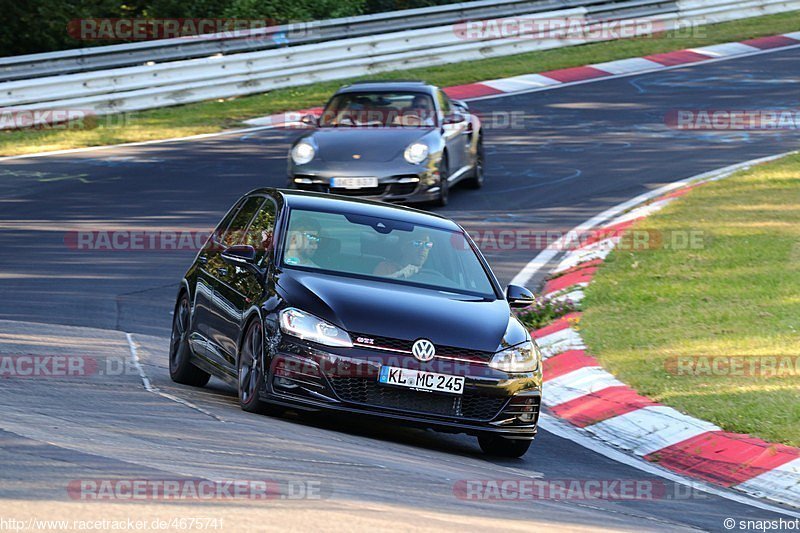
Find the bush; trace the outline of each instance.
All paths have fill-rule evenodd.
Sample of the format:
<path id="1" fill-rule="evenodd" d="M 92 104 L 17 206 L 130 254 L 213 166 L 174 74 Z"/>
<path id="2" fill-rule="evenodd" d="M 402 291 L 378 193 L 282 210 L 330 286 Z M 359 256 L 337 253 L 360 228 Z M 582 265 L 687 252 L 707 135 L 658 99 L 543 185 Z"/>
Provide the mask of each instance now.
<path id="1" fill-rule="evenodd" d="M 539 329 L 559 318 L 577 310 L 577 305 L 569 299 L 562 301 L 541 297 L 537 299 L 535 304 L 522 310 L 518 316 L 523 323 L 530 329 Z"/>

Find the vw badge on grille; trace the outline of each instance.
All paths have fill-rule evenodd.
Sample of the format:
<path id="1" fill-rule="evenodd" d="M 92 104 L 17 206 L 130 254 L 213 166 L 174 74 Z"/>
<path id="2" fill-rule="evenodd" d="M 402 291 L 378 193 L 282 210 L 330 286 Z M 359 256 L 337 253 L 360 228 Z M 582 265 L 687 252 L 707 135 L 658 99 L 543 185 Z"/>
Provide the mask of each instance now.
<path id="1" fill-rule="evenodd" d="M 420 339 L 415 341 L 412 347 L 412 352 L 415 358 L 422 362 L 426 362 L 432 360 L 435 355 L 435 348 L 432 342 L 426 339 Z"/>

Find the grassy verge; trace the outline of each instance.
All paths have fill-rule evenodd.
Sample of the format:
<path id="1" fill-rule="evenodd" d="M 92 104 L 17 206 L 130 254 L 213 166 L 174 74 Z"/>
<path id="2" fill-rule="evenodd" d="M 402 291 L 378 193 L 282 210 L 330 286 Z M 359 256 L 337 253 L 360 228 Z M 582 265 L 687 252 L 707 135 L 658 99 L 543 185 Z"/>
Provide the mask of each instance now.
<path id="1" fill-rule="evenodd" d="M 241 125 L 241 121 L 258 116 L 317 105 L 324 102 L 335 89 L 351 79 L 272 91 L 268 93 L 219 101 L 212 101 L 127 114 L 124 118 L 103 119 L 97 128 L 85 130 L 52 130 L 0 132 L 0 155 L 16 155 L 43 151 L 158 139 L 214 132 Z M 699 27 L 694 36 L 666 34 L 654 37 L 605 42 L 498 58 L 386 73 L 369 78 L 405 78 L 424 79 L 441 87 L 576 66 L 718 43 L 783 33 L 800 30 L 800 11 Z"/>
<path id="2" fill-rule="evenodd" d="M 614 250 L 586 292 L 581 329 L 589 349 L 607 369 L 643 394 L 731 431 L 751 434 L 770 441 L 800 446 L 800 225 L 800 155 L 778 161 L 699 188 L 638 225 L 636 229 L 662 231 L 664 236 L 692 233 L 699 239 L 690 249 Z M 722 356 L 716 359 L 690 359 L 692 366 L 676 367 L 676 357 Z M 761 356 L 792 365 L 770 371 L 768 360 L 750 356 Z M 730 356 L 745 356 L 743 369 L 729 367 Z M 705 363 L 722 362 L 716 371 Z M 750 362 L 757 364 L 753 377 Z"/>

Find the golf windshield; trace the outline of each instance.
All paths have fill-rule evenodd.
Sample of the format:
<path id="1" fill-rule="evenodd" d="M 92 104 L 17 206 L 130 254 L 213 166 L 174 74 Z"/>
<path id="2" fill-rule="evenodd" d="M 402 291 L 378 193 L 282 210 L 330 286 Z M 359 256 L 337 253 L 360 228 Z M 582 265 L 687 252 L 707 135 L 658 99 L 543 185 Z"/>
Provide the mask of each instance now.
<path id="1" fill-rule="evenodd" d="M 287 267 L 412 285 L 492 299 L 496 298 L 494 287 L 480 260 L 460 231 L 452 231 L 390 219 L 343 213 L 334 213 L 292 209 L 288 229 L 284 237 L 282 264 Z"/>
<path id="2" fill-rule="evenodd" d="M 436 114 L 433 99 L 429 94 L 413 92 L 345 92 L 337 95 L 329 102 L 320 119 L 320 125 L 324 127 L 431 127 L 436 125 Z"/>

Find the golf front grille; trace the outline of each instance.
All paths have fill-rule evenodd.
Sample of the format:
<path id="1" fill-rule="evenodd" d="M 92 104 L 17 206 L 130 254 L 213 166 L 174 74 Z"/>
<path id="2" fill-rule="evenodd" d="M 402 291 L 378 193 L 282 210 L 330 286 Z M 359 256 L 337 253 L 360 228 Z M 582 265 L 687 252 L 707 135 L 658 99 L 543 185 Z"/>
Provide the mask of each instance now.
<path id="1" fill-rule="evenodd" d="M 382 385 L 375 380 L 360 378 L 332 378 L 330 381 L 335 392 L 342 400 L 374 407 L 382 407 L 415 413 L 485 421 L 493 419 L 505 405 L 509 398 L 491 396 L 466 392 L 462 395 L 449 395 L 416 391 L 397 387 Z"/>

